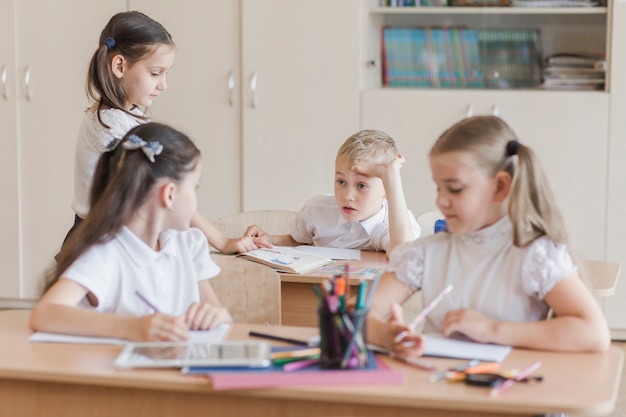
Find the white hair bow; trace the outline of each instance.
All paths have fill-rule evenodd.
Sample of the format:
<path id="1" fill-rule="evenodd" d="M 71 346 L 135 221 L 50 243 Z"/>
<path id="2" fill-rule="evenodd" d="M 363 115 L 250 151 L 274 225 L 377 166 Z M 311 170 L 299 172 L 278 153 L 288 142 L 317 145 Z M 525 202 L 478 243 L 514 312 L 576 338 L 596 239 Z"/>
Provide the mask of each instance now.
<path id="1" fill-rule="evenodd" d="M 122 143 L 123 147 L 128 150 L 135 150 L 140 148 L 151 162 L 154 163 L 155 161 L 155 156 L 161 154 L 163 150 L 163 146 L 157 141 L 153 141 L 147 142 L 142 139 L 136 134 L 132 134 L 127 137 L 127 140 Z"/>

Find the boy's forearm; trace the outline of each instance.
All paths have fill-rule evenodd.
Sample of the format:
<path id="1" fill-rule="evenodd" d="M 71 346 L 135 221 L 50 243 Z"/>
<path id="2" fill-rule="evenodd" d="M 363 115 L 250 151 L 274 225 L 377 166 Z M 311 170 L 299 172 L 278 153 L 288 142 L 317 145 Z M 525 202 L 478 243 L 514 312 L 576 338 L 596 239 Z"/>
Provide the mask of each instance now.
<path id="1" fill-rule="evenodd" d="M 404 195 L 400 173 L 399 171 L 394 171 L 382 179 L 386 194 L 389 213 L 389 235 L 390 239 L 388 251 L 390 251 L 398 245 L 405 242 L 414 240 L 410 219 L 408 213 L 408 209 Z"/>

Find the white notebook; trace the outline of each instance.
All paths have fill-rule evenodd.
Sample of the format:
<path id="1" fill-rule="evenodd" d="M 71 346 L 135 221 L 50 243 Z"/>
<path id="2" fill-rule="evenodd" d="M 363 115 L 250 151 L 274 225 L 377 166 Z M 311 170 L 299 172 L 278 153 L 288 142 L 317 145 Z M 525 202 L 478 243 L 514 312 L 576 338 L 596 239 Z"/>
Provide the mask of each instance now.
<path id="1" fill-rule="evenodd" d="M 35 332 L 27 339 L 31 342 L 61 343 L 78 344 L 104 344 L 123 345 L 130 342 L 128 340 L 112 338 L 82 336 L 42 332 Z M 189 341 L 196 342 L 220 342 L 224 340 L 230 330 L 231 325 L 227 324 L 221 324 L 210 330 L 204 331 L 189 331 Z"/>
<path id="2" fill-rule="evenodd" d="M 483 361 L 496 362 L 500 362 L 507 356 L 512 347 L 502 345 L 479 343 L 471 341 L 452 338 L 446 338 L 440 334 L 426 334 L 424 349 L 424 356 L 445 357 L 463 359 L 477 359 Z"/>
<path id="3" fill-rule="evenodd" d="M 473 341 L 450 338 L 446 338 L 440 334 L 431 333 L 425 335 L 424 356 L 452 358 L 469 360 L 476 359 L 489 362 L 501 362 L 508 355 L 511 350 L 510 346 L 491 344 L 478 343 Z M 375 345 L 368 344 L 368 349 L 385 354 L 389 354 L 388 350 Z"/>

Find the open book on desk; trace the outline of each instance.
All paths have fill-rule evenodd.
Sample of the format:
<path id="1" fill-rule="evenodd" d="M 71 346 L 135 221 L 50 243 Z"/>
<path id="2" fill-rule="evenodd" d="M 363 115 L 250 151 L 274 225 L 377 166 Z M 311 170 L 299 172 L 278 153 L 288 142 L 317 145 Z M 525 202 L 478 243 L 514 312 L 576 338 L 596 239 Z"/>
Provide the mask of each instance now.
<path id="1" fill-rule="evenodd" d="M 258 262 L 284 272 L 300 274 L 313 270 L 333 262 L 333 259 L 315 254 L 309 253 L 289 247 L 276 246 L 272 248 L 261 248 L 238 255 L 240 258 Z"/>

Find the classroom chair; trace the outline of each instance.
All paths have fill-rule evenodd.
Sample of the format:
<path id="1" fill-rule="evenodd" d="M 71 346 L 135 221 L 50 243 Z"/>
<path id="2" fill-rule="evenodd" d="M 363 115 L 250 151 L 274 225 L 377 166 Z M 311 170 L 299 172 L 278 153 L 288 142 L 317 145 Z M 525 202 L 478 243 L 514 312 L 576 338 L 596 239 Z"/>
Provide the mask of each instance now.
<path id="1" fill-rule="evenodd" d="M 435 224 L 436 221 L 445 218 L 442 213 L 438 210 L 433 210 L 421 214 L 417 216 L 416 220 L 421 229 L 420 238 L 423 237 L 434 234 Z"/>
<path id="2" fill-rule="evenodd" d="M 218 218 L 213 221 L 213 224 L 228 237 L 237 237 L 242 236 L 247 227 L 254 224 L 258 226 L 268 233 L 273 235 L 282 234 L 288 234 L 290 231 L 290 227 L 298 212 L 285 210 L 258 210 L 238 213 Z"/>
<path id="3" fill-rule="evenodd" d="M 257 263 L 222 254 L 211 254 L 213 260 L 222 268 L 219 275 L 210 280 L 211 285 L 222 305 L 228 309 L 235 323 L 243 323 L 273 325 L 281 325 L 281 305 L 280 276 L 274 269 Z"/>

